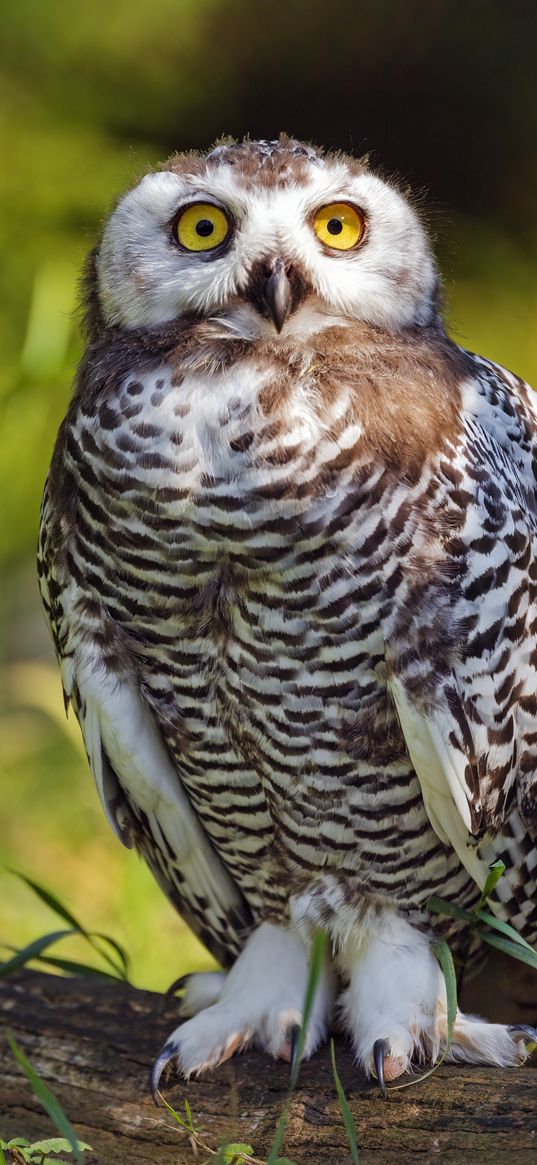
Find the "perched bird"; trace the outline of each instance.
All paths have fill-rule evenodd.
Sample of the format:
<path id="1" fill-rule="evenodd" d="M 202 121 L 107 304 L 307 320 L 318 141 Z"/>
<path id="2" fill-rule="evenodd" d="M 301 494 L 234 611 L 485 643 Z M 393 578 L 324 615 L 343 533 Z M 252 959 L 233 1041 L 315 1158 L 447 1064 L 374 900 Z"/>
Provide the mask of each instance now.
<path id="1" fill-rule="evenodd" d="M 447 1042 L 446 990 L 431 944 L 435 923 L 426 906 L 433 893 L 464 909 L 474 907 L 492 861 L 501 856 L 507 867 L 490 907 L 531 942 L 537 935 L 536 881 L 537 665 L 537 408 L 530 389 L 516 376 L 451 342 L 441 322 L 438 274 L 427 233 L 406 194 L 352 157 L 324 152 L 283 136 L 277 141 L 223 141 L 208 153 L 177 154 L 120 199 L 88 264 L 85 282 L 87 347 L 57 441 L 43 501 L 39 580 L 61 667 L 66 702 L 74 706 L 104 810 L 121 840 L 141 852 L 163 890 L 224 969 L 189 978 L 182 1014 L 186 1015 L 157 1060 L 154 1081 L 172 1057 L 187 1076 L 218 1064 L 251 1041 L 287 1060 L 302 1012 L 312 935 L 322 927 L 330 947 L 307 1032 L 305 1056 L 322 1043 L 336 1001 L 360 1066 L 382 1082 L 403 1073 L 413 1060 L 434 1061 Z M 506 1066 L 524 1061 L 531 1032 L 457 1013 L 450 1058 Z M 456 921 L 450 936 L 455 955 L 465 948 L 465 929 Z"/>

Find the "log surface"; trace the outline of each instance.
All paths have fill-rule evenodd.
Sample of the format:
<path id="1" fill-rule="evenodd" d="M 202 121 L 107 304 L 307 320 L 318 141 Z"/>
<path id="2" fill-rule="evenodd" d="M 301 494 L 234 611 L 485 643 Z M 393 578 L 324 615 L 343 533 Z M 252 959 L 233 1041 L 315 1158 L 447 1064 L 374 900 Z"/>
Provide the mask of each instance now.
<path id="1" fill-rule="evenodd" d="M 2 982 L 0 990 L 1 1016 L 36 1069 L 51 1086 L 82 1140 L 93 1146 L 94 1154 L 84 1153 L 84 1165 L 194 1165 L 197 1158 L 188 1139 L 164 1109 L 156 1109 L 149 1095 L 148 1076 L 152 1060 L 177 1022 L 178 1002 L 114 982 L 63 978 L 27 971 Z M 337 1040 L 337 1064 L 356 1126 L 361 1165 L 399 1165 L 419 1161 L 449 1165 L 512 1165 L 513 1161 L 537 1162 L 537 1075 L 530 1067 L 508 1070 L 444 1065 L 427 1080 L 382 1099 L 377 1089 L 361 1079 L 346 1043 Z M 187 1083 L 170 1079 L 163 1089 L 167 1099 L 179 1112 L 188 1097 L 195 1124 L 204 1128 L 204 1141 L 214 1149 L 225 1140 L 250 1142 L 257 1158 L 266 1159 L 287 1093 L 288 1067 L 250 1050 L 204 1078 Z M 327 1047 L 301 1068 L 299 1086 L 293 1098 L 282 1152 L 299 1165 L 346 1165 L 351 1160 L 332 1079 Z M 16 1135 L 34 1139 L 54 1135 L 53 1128 L 10 1053 L 4 1034 L 0 1039 L 0 1136 L 7 1140 Z M 201 1152 L 199 1162 L 212 1159 Z"/>

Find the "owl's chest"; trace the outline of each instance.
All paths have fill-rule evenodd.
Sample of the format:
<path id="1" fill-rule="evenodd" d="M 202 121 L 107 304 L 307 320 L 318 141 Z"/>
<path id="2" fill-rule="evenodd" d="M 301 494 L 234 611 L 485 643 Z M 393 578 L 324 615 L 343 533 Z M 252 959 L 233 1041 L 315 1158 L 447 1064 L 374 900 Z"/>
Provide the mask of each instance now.
<path id="1" fill-rule="evenodd" d="M 79 416 L 74 436 L 95 480 L 93 486 L 82 482 L 84 492 L 96 491 L 106 504 L 109 525 L 122 539 L 130 533 L 134 544 L 152 539 L 173 557 L 174 548 L 219 559 L 225 553 L 242 555 L 243 550 L 265 552 L 267 560 L 281 548 L 319 539 L 352 482 L 359 458 L 359 426 L 350 418 L 344 419 L 349 393 L 344 388 L 321 417 L 313 406 L 311 374 L 304 368 L 279 400 L 274 376 L 256 367 L 239 365 L 228 373 L 210 377 L 178 375 L 169 370 L 125 379 L 114 401 L 102 403 L 94 417 Z"/>
<path id="2" fill-rule="evenodd" d="M 294 396 L 276 413 L 267 406 L 267 382 L 262 372 L 240 367 L 220 378 L 174 377 L 171 372 L 126 379 L 115 403 L 101 406 L 98 417 L 81 418 L 76 438 L 83 455 L 77 467 L 80 517 L 78 535 L 82 558 L 105 554 L 104 586 L 112 589 L 111 610 L 141 638 L 149 651 L 163 652 L 178 641 L 206 661 L 215 660 L 266 696 L 266 707 L 274 697 L 275 682 L 288 685 L 290 702 L 296 692 L 323 701 L 329 683 L 341 699 L 379 656 L 385 603 L 384 584 L 397 545 L 389 525 L 401 507 L 396 486 L 374 491 L 384 467 L 361 463 L 359 425 L 344 413 L 348 398 L 336 398 L 322 422 L 311 407 L 309 382 L 298 379 Z M 99 526 L 99 543 L 86 546 L 96 508 L 107 517 Z"/>

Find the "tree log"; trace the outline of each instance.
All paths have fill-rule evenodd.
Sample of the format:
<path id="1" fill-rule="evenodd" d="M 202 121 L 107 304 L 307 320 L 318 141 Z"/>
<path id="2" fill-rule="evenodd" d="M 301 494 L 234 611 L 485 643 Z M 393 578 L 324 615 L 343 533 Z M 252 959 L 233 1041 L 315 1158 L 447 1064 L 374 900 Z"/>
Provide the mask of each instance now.
<path id="1" fill-rule="evenodd" d="M 177 1001 L 115 982 L 64 978 L 26 971 L 3 982 L 1 992 L 3 1019 L 36 1069 L 51 1086 L 78 1133 L 95 1151 L 84 1155 L 85 1165 L 184 1165 L 211 1158 L 202 1150 L 198 1159 L 188 1138 L 164 1109 L 153 1106 L 147 1079 L 153 1058 L 177 1022 Z M 429 1078 L 382 1100 L 378 1089 L 360 1077 L 345 1041 L 337 1039 L 337 1065 L 355 1123 L 362 1165 L 403 1165 L 414 1160 L 445 1165 L 512 1165 L 513 1161 L 537 1161 L 536 1098 L 537 1074 L 528 1067 L 506 1070 L 477 1067 L 442 1066 Z M 266 1159 L 286 1097 L 289 1068 L 256 1051 L 247 1051 L 200 1080 L 185 1082 L 170 1078 L 163 1087 L 166 1098 L 180 1112 L 187 1097 L 195 1124 L 204 1128 L 203 1139 L 212 1149 L 227 1140 L 251 1143 L 257 1158 Z M 301 1068 L 299 1085 L 292 1099 L 283 1153 L 299 1165 L 346 1165 L 351 1159 L 325 1047 Z M 16 1135 L 34 1139 L 53 1135 L 52 1126 L 1 1037 L 0 1134 L 6 1140 Z"/>

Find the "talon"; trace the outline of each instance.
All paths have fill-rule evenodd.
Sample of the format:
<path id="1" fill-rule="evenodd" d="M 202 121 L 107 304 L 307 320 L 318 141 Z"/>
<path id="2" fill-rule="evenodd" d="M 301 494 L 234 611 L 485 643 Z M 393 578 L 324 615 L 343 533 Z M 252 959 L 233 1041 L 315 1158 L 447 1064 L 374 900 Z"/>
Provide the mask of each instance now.
<path id="1" fill-rule="evenodd" d="M 151 1070 L 150 1083 L 152 1097 L 155 1104 L 158 1108 L 159 1103 L 158 1098 L 159 1086 L 162 1075 L 175 1053 L 175 1049 L 173 1044 L 169 1042 L 164 1045 Z"/>
<path id="2" fill-rule="evenodd" d="M 169 996 L 174 994 L 180 990 L 184 990 L 191 975 L 190 973 L 184 975 L 180 977 L 171 984 L 166 991 L 164 995 Z"/>
<path id="3" fill-rule="evenodd" d="M 375 1071 L 379 1085 L 384 1098 L 387 1099 L 387 1091 L 385 1082 L 384 1061 L 385 1056 L 389 1054 L 390 1047 L 388 1039 L 379 1039 L 375 1041 L 373 1049 L 373 1056 Z"/>
<path id="4" fill-rule="evenodd" d="M 514 1025 L 509 1025 L 507 1029 L 512 1037 L 517 1041 L 521 1041 L 530 1045 L 529 1049 L 531 1053 L 537 1049 L 537 1029 L 525 1024 L 518 1024 Z"/>
<path id="5" fill-rule="evenodd" d="M 299 1043 L 301 1028 L 299 1024 L 293 1024 L 291 1028 L 289 1037 L 290 1041 L 290 1057 L 289 1061 L 290 1067 L 290 1078 L 293 1079 L 298 1067 L 298 1061 Z"/>

